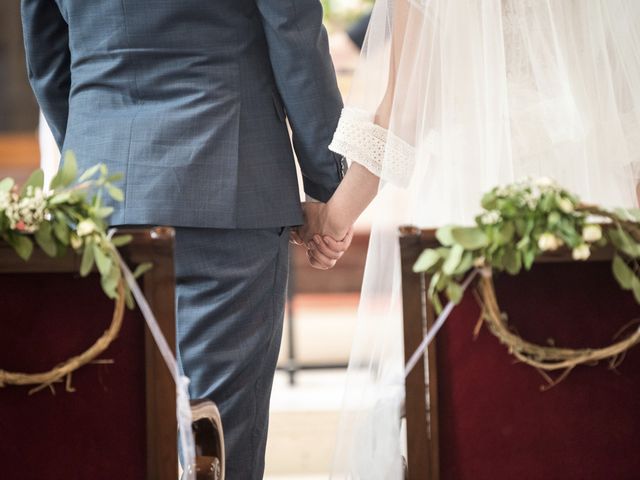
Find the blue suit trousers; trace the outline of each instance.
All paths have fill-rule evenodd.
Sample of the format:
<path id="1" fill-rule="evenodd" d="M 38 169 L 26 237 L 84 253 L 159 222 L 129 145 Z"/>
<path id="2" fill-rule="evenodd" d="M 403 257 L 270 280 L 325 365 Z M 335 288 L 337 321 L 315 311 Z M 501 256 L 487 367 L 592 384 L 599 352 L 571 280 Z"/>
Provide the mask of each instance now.
<path id="1" fill-rule="evenodd" d="M 191 380 L 190 391 L 192 398 L 213 400 L 220 409 L 225 433 L 227 478 L 234 480 L 258 480 L 263 478 L 271 389 L 281 341 L 288 272 L 288 228 L 246 229 L 177 228 L 175 257 L 176 275 L 178 356 L 181 368 Z"/>

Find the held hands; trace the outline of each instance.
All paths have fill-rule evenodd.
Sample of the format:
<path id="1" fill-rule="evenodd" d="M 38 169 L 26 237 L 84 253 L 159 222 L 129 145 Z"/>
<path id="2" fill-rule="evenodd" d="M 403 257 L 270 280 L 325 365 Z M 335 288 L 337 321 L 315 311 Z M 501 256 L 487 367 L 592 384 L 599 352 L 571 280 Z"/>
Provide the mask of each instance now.
<path id="1" fill-rule="evenodd" d="M 340 225 L 340 219 L 331 214 L 326 204 L 322 203 L 312 203 L 306 202 L 303 206 L 306 224 L 291 233 L 291 242 L 306 247 L 309 262 L 314 268 L 326 270 L 332 268 L 350 246 L 353 236 L 353 227 Z"/>

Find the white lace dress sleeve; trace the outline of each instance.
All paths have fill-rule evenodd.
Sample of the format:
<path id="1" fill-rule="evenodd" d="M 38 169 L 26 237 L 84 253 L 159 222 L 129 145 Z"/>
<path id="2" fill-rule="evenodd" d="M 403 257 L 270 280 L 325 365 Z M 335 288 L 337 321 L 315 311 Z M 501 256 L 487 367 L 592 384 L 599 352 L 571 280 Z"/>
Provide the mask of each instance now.
<path id="1" fill-rule="evenodd" d="M 409 183 L 415 162 L 414 147 L 388 130 L 374 123 L 372 116 L 366 111 L 350 107 L 343 109 L 339 123 L 329 148 L 333 151 L 343 156 L 350 162 L 357 162 L 382 179 L 405 188 Z"/>

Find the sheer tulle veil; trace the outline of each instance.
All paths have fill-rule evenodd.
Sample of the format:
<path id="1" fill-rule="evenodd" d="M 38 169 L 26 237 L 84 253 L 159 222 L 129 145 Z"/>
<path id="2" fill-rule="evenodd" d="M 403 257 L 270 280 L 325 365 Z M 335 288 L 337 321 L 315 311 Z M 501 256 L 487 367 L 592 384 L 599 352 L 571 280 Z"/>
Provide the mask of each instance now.
<path id="1" fill-rule="evenodd" d="M 331 148 L 374 171 L 382 179 L 380 192 L 372 208 L 376 211 L 366 269 L 332 479 L 403 479 L 401 457 L 403 444 L 400 421 L 404 388 L 398 226 L 405 224 L 427 227 L 473 222 L 482 193 L 495 186 L 528 177 L 551 177 L 586 201 L 608 206 L 637 206 L 637 188 L 640 162 L 640 0 L 377 0 L 360 62 L 346 106 Z"/>

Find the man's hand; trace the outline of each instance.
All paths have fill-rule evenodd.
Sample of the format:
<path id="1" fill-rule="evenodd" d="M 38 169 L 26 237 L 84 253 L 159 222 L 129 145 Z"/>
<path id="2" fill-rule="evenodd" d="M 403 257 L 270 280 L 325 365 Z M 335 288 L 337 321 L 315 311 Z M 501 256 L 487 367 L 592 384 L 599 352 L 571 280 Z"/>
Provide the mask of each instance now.
<path id="1" fill-rule="evenodd" d="M 352 228 L 342 232 L 337 228 L 333 228 L 326 204 L 313 202 L 303 204 L 305 224 L 291 233 L 291 241 L 296 244 L 305 246 L 307 250 L 307 256 L 311 265 L 315 268 L 322 269 L 329 269 L 334 266 L 351 244 L 353 233 Z"/>

